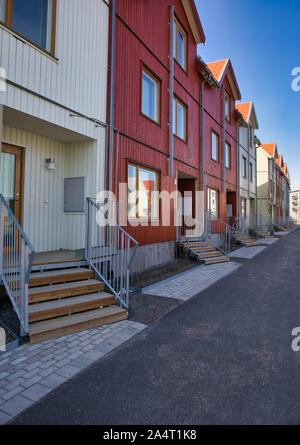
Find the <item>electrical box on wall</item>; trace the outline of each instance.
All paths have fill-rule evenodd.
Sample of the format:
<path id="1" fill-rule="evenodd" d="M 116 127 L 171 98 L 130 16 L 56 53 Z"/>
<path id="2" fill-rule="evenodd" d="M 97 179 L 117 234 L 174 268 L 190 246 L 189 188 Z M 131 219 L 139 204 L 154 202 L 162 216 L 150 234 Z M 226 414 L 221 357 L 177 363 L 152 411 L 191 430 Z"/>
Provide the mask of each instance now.
<path id="1" fill-rule="evenodd" d="M 73 177 L 69 178 L 64 178 L 64 213 L 84 213 L 86 205 L 85 201 L 86 201 L 86 177 Z"/>

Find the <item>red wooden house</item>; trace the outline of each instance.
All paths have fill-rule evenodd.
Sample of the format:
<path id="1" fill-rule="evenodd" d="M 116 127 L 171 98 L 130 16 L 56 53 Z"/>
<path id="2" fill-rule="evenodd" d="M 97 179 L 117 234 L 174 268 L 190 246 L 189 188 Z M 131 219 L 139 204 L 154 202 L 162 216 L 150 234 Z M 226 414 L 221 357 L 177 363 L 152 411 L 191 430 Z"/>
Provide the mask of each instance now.
<path id="1" fill-rule="evenodd" d="M 235 101 L 240 100 L 241 96 L 232 65 L 229 59 L 225 59 L 219 61 L 207 64 L 207 67 L 217 82 L 213 83 L 205 82 L 204 93 L 204 129 L 203 129 L 205 144 L 204 171 L 204 187 L 206 191 L 207 208 L 211 210 L 218 218 L 225 221 L 229 216 L 236 217 L 238 213 L 237 205 L 238 189 L 237 191 L 238 180 L 237 161 L 238 157 L 237 124 L 239 117 L 236 113 L 235 108 Z"/>
<path id="2" fill-rule="evenodd" d="M 200 190 L 201 150 L 201 131 L 200 127 L 201 101 L 201 79 L 196 65 L 198 44 L 204 43 L 205 38 L 195 5 L 193 0 L 116 0 L 116 31 L 114 123 L 114 164 L 113 190 L 120 204 L 120 215 L 124 210 L 128 212 L 128 220 L 120 221 L 125 228 L 140 244 L 132 271 L 143 269 L 172 260 L 174 256 L 177 227 L 174 220 L 176 201 L 171 202 L 171 224 L 164 226 L 162 220 L 163 209 L 161 203 L 151 197 L 150 191 L 185 192 L 189 195 L 186 201 L 188 209 L 192 216 L 196 216 L 196 191 Z M 119 184 L 128 184 L 128 190 L 120 197 Z M 143 198 L 137 199 L 137 191 L 144 192 Z"/>

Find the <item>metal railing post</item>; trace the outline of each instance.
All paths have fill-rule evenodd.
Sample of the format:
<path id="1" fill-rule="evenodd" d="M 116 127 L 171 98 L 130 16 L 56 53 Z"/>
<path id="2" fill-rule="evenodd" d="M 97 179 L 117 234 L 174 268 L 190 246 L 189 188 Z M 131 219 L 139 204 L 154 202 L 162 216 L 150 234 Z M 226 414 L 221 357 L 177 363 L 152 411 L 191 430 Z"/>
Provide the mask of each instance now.
<path id="1" fill-rule="evenodd" d="M 0 198 L 0 273 L 4 272 L 3 271 L 4 261 L 4 208 L 2 200 Z"/>

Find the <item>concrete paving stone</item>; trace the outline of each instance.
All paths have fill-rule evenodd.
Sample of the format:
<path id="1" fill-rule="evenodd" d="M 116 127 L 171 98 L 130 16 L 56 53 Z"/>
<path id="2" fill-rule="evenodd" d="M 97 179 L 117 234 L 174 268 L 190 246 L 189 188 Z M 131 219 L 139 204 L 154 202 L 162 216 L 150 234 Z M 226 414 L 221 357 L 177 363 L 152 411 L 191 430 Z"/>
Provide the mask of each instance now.
<path id="1" fill-rule="evenodd" d="M 39 368 L 43 370 L 47 369 L 52 366 L 56 364 L 56 361 L 54 360 L 49 360 L 48 362 L 44 363 L 43 362 L 40 366 L 39 364 Z"/>
<path id="2" fill-rule="evenodd" d="M 15 366 L 27 360 L 27 357 L 25 356 L 21 357 L 19 357 L 19 358 L 11 362 L 11 364 Z"/>
<path id="3" fill-rule="evenodd" d="M 1 380 L 9 376 L 9 374 L 6 370 L 5 372 L 0 373 L 0 383 L 1 385 Z"/>
<path id="4" fill-rule="evenodd" d="M 10 368 L 11 370 L 11 365 L 8 363 L 4 364 L 4 365 L 0 367 L 0 373 L 7 372 L 9 372 Z"/>
<path id="5" fill-rule="evenodd" d="M 61 361 L 57 361 L 56 364 L 57 367 L 60 368 L 61 368 L 67 365 L 72 361 L 68 358 L 69 359 L 65 359 Z"/>
<path id="6" fill-rule="evenodd" d="M 56 374 L 52 374 L 42 380 L 42 384 L 47 387 L 51 389 L 54 389 L 62 384 L 69 379 L 68 378 L 68 377 L 61 376 Z"/>
<path id="7" fill-rule="evenodd" d="M 29 388 L 24 391 L 23 390 L 22 396 L 23 396 L 33 401 L 36 401 L 42 398 L 50 392 L 51 390 L 50 388 L 43 385 L 39 383 L 36 383 Z"/>
<path id="8" fill-rule="evenodd" d="M 13 373 L 8 376 L 7 377 L 7 381 L 8 379 L 11 383 L 12 382 L 18 379 L 18 378 L 23 376 L 24 372 L 24 371 L 22 368 L 21 370 L 17 370 L 19 371 Z"/>
<path id="9" fill-rule="evenodd" d="M 6 379 L 2 379 L 0 382 L 0 389 L 4 389 L 4 391 L 6 387 L 10 382 Z"/>
<path id="10" fill-rule="evenodd" d="M 2 411 L 0 411 L 0 425 L 4 425 L 4 424 L 8 423 L 11 418 L 11 416 L 7 414 Z"/>
<path id="11" fill-rule="evenodd" d="M 94 345 L 92 344 L 88 344 L 90 345 L 85 346 L 83 350 L 82 351 L 82 352 L 86 352 L 89 351 L 94 348 Z"/>
<path id="12" fill-rule="evenodd" d="M 36 368 L 43 363 L 37 358 L 31 358 L 25 366 L 24 365 L 24 370 L 27 370 L 25 371 L 30 372 Z"/>
<path id="13" fill-rule="evenodd" d="M 44 378 L 40 375 L 37 375 L 25 381 L 22 385 L 23 387 L 27 389 L 28 388 L 32 386 L 32 385 L 37 383 L 41 381 Z"/>
<path id="14" fill-rule="evenodd" d="M 58 370 L 58 367 L 54 366 L 52 366 L 48 369 L 44 370 L 39 373 L 40 376 L 45 377 L 46 377 L 54 373 Z"/>
<path id="15" fill-rule="evenodd" d="M 20 393 L 25 389 L 21 386 L 17 386 L 19 387 L 16 387 L 12 390 L 2 395 L 2 399 L 6 400 L 7 401 L 11 399 L 17 395 L 18 394 Z"/>
<path id="16" fill-rule="evenodd" d="M 92 362 L 98 360 L 104 356 L 105 354 L 105 352 L 94 350 L 90 350 L 92 351 L 89 351 L 83 355 L 83 358 L 88 359 L 90 359 Z"/>
<path id="17" fill-rule="evenodd" d="M 70 378 L 72 377 L 79 372 L 79 368 L 76 367 L 71 365 L 68 365 L 63 367 L 56 372 L 56 374 L 66 377 Z"/>
<path id="18" fill-rule="evenodd" d="M 34 369 L 29 372 L 26 372 L 26 378 L 29 379 L 33 377 L 34 377 L 39 374 L 40 370 L 38 367 L 35 367 Z"/>
<path id="19" fill-rule="evenodd" d="M 10 391 L 14 389 L 15 387 L 20 385 L 24 383 L 25 382 L 25 378 L 22 377 L 21 379 L 21 377 L 19 378 L 14 381 L 9 383 L 6 387 L 7 391 Z"/>
<path id="20" fill-rule="evenodd" d="M 82 356 L 78 358 L 73 361 L 72 362 L 72 366 L 75 366 L 76 368 L 83 369 L 91 365 L 93 362 L 94 361 L 89 358 L 85 357 L 82 354 Z M 87 354 L 88 354 L 91 352 L 89 351 Z"/>
<path id="21" fill-rule="evenodd" d="M 103 343 L 101 344 L 96 346 L 94 349 L 101 352 L 106 353 L 111 352 L 113 348 L 113 346 L 107 343 Z"/>
<path id="22" fill-rule="evenodd" d="M 78 351 L 80 352 L 75 352 L 70 355 L 69 358 L 70 360 L 74 360 L 81 356 L 83 354 L 82 351 Z"/>

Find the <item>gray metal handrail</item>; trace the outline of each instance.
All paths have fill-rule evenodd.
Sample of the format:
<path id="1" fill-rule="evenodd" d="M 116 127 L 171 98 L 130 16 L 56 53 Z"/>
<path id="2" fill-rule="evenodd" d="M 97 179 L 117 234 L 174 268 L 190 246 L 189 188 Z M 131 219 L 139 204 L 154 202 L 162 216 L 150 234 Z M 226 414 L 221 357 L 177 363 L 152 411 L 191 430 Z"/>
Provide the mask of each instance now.
<path id="1" fill-rule="evenodd" d="M 0 194 L 0 277 L 17 315 L 20 321 L 21 331 L 21 336 L 28 335 L 28 285 L 35 251 L 30 241 L 11 210 L 2 194 Z"/>
<path id="2" fill-rule="evenodd" d="M 91 198 L 87 198 L 86 231 L 86 238 L 85 259 L 98 276 L 105 284 L 110 291 L 115 295 L 117 302 L 127 309 L 129 308 L 129 289 L 130 269 L 139 243 L 121 227 L 117 224 L 116 217 L 116 212 L 114 212 L 114 204 L 110 210 L 113 216 L 104 211 L 103 206 Z"/>
<path id="3" fill-rule="evenodd" d="M 197 255 L 204 260 L 207 246 L 204 244 L 208 242 L 212 246 L 216 248 L 226 255 L 230 253 L 231 249 L 232 229 L 229 224 L 213 215 L 211 211 L 207 210 L 203 210 L 202 214 L 202 218 L 198 219 L 190 217 L 187 224 L 193 229 L 189 229 L 189 238 L 186 234 L 186 230 L 184 226 L 180 226 L 177 235 L 178 240 L 184 245 L 184 242 L 190 241 L 187 245 L 191 245 L 194 238 L 194 242 L 199 241 L 199 246 L 197 246 Z"/>
<path id="4" fill-rule="evenodd" d="M 209 243 L 226 255 L 228 255 L 231 251 L 232 232 L 232 228 L 229 224 L 217 217 L 209 210 L 204 210 L 205 219 L 209 220 L 208 221 L 208 227 L 210 227 L 209 234 L 207 239 Z"/>

